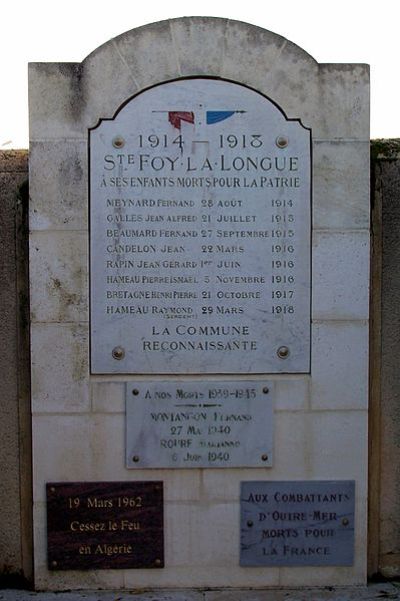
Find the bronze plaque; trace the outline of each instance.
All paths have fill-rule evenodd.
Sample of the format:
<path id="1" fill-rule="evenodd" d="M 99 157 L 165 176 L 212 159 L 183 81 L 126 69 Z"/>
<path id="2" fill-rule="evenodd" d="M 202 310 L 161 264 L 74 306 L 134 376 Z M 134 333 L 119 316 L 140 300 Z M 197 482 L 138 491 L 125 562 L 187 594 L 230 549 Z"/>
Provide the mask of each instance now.
<path id="1" fill-rule="evenodd" d="M 163 483 L 159 481 L 136 481 L 130 482 L 47 483 L 46 487 L 47 495 L 47 519 L 48 565 L 49 570 L 117 569 L 138 568 L 164 568 L 163 515 Z"/>

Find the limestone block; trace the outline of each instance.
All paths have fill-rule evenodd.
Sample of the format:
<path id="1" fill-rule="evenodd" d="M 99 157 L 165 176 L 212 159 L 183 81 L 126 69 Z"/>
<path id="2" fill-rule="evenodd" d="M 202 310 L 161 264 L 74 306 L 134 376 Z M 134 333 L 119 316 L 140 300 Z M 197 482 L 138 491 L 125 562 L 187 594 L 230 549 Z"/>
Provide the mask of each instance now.
<path id="1" fill-rule="evenodd" d="M 30 125 L 30 141 L 38 141 L 71 138 L 75 140 L 79 139 L 84 140 L 83 110 L 82 67 L 80 63 L 29 63 L 29 97 Z"/>
<path id="2" fill-rule="evenodd" d="M 31 233 L 31 318 L 33 322 L 76 322 L 88 320 L 88 276 L 87 239 L 84 233 L 73 231 L 47 231 Z"/>
<path id="3" fill-rule="evenodd" d="M 310 464 L 312 468 L 312 477 L 316 479 L 355 479 L 359 480 L 357 492 L 359 496 L 365 487 L 365 478 L 367 467 L 367 411 L 361 411 L 331 411 L 329 412 L 314 412 L 312 416 L 310 439 Z"/>
<path id="4" fill-rule="evenodd" d="M 360 409 L 366 410 L 368 405 L 368 323 L 364 321 L 352 322 L 331 321 L 314 323 L 313 328 L 312 360 L 311 401 L 311 407 L 315 410 L 327 409 L 331 410 Z M 357 444 L 364 448 L 363 440 L 361 437 Z"/>
<path id="5" fill-rule="evenodd" d="M 30 179 L 30 230 L 64 229 L 79 230 L 87 230 L 88 220 L 88 153 L 87 140 L 75 140 L 62 139 L 50 141 L 30 143 L 30 171 L 32 175 Z M 34 173 L 41 173 L 40 178 L 34 177 Z"/>
<path id="6" fill-rule="evenodd" d="M 318 229 L 368 229 L 370 220 L 369 203 L 365 201 L 369 196 L 369 180 L 365 175 L 369 169 L 369 142 L 313 142 L 313 228 Z"/>
<path id="7" fill-rule="evenodd" d="M 181 566 L 211 566 L 218 567 L 238 565 L 239 553 L 238 533 L 239 525 L 238 503 L 185 504 L 179 503 L 169 503 L 165 508 L 165 515 L 168 526 L 166 542 L 166 562 L 170 567 Z"/>
<path id="8" fill-rule="evenodd" d="M 324 232 L 314 231 L 312 255 L 313 259 L 313 268 L 312 307 L 313 319 L 319 320 L 323 319 L 340 320 L 368 319 L 369 311 L 369 269 L 370 255 L 369 246 L 370 236 L 367 230 L 345 232 Z"/>
<path id="9" fill-rule="evenodd" d="M 309 376 L 286 376 L 276 380 L 274 389 L 275 391 L 274 405 L 275 411 L 302 411 L 307 409 L 309 402 L 309 388 L 310 380 Z"/>
<path id="10" fill-rule="evenodd" d="M 31 345 L 32 357 L 32 409 L 33 413 L 80 412 L 86 412 L 90 407 L 88 372 L 88 341 L 86 324 L 33 324 Z M 81 441 L 77 439 L 78 448 Z"/>
<path id="11" fill-rule="evenodd" d="M 369 110 L 369 65 L 363 64 L 321 64 L 319 68 L 320 84 L 320 103 L 318 110 L 320 117 L 320 124 L 313 133 L 315 139 L 322 139 L 341 138 L 351 140 L 360 140 L 369 143 L 370 139 L 369 128 L 370 115 Z"/>
<path id="12" fill-rule="evenodd" d="M 109 382 L 105 381 L 103 382 L 91 382 L 92 411 L 102 413 L 125 413 L 125 386 L 123 382 Z"/>
<path id="13" fill-rule="evenodd" d="M 264 475 L 265 479 L 283 480 L 294 479 L 308 479 L 310 475 L 310 416 L 306 413 L 286 413 L 282 412 L 277 415 L 275 421 L 274 444 L 274 455 L 273 468 L 270 475 Z"/>
<path id="14" fill-rule="evenodd" d="M 46 494 L 45 487 L 46 482 L 74 481 L 78 482 L 92 479 L 90 475 L 92 463 L 92 457 L 90 436 L 90 420 L 88 415 L 59 415 L 58 414 L 36 416 L 33 425 L 33 450 L 35 461 L 35 475 L 33 496 L 35 503 L 40 502 L 44 503 Z"/>

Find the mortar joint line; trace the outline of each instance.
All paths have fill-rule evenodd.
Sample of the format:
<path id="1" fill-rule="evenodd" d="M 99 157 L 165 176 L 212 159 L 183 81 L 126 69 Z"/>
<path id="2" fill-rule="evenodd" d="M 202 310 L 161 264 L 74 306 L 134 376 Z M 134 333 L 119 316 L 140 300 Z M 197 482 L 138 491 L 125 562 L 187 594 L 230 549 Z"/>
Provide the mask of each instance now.
<path id="1" fill-rule="evenodd" d="M 170 19 L 169 24 L 169 28 L 172 42 L 172 46 L 174 51 L 174 56 L 176 63 L 177 67 L 178 77 L 182 77 L 182 72 L 180 58 L 178 46 L 175 35 L 172 21 Z"/>
<path id="2" fill-rule="evenodd" d="M 113 41 L 113 45 L 117 53 L 121 60 L 121 61 L 128 71 L 133 82 L 137 89 L 136 91 L 140 90 L 142 86 L 140 86 L 136 78 L 135 77 L 133 72 L 118 45 L 116 41 L 114 39 Z"/>

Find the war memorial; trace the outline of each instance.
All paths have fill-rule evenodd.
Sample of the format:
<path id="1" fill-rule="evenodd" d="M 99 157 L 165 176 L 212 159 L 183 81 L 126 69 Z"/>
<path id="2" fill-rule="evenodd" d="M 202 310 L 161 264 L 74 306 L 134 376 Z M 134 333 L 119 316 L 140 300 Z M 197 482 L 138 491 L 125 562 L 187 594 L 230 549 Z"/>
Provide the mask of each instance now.
<path id="1" fill-rule="evenodd" d="M 29 71 L 30 109 L 30 295 L 32 406 L 34 577 L 38 589 L 259 588 L 364 584 L 367 572 L 368 347 L 370 238 L 369 177 L 369 73 L 366 64 L 318 64 L 306 51 L 276 34 L 248 24 L 223 19 L 193 17 L 160 22 L 127 32 L 94 50 L 82 63 L 31 63 Z"/>

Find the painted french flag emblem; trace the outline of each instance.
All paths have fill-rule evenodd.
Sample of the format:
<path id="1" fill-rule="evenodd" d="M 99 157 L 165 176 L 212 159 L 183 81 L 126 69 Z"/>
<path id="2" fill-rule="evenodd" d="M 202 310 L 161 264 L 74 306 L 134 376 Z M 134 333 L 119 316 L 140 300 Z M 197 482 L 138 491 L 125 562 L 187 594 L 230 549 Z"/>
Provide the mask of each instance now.
<path id="1" fill-rule="evenodd" d="M 192 111 L 151 111 L 154 113 L 168 113 L 168 120 L 174 128 L 181 130 L 182 121 L 183 122 L 194 124 L 195 120 L 195 113 Z M 241 110 L 220 110 L 218 111 L 206 111 L 206 124 L 209 125 L 215 124 L 223 121 L 229 118 L 236 113 L 244 113 L 247 111 Z"/>

